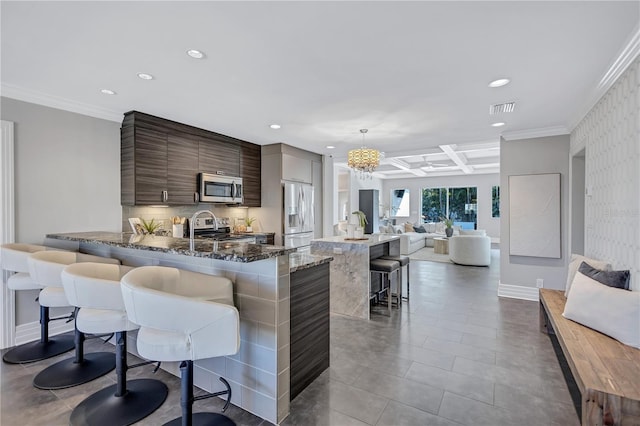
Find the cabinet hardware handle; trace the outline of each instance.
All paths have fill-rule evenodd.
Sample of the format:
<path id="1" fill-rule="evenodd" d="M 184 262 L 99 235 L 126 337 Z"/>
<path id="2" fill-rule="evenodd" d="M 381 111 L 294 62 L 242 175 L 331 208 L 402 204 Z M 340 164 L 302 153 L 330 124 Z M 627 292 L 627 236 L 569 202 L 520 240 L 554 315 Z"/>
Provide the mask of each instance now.
<path id="1" fill-rule="evenodd" d="M 168 191 L 164 190 L 163 192 L 162 190 L 162 197 L 164 202 L 167 202 L 168 200 Z"/>
<path id="2" fill-rule="evenodd" d="M 194 192 L 194 200 L 196 203 L 199 202 L 199 194 L 198 192 Z"/>

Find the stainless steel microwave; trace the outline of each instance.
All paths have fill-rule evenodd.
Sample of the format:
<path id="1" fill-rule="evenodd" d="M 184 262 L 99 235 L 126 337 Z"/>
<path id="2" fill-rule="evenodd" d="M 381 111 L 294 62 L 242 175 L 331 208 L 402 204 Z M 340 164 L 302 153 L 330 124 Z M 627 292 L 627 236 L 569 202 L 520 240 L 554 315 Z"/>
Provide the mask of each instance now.
<path id="1" fill-rule="evenodd" d="M 241 204 L 243 201 L 243 189 L 242 178 L 238 177 L 232 177 L 206 173 L 199 173 L 200 202 L 222 203 L 231 204 Z"/>

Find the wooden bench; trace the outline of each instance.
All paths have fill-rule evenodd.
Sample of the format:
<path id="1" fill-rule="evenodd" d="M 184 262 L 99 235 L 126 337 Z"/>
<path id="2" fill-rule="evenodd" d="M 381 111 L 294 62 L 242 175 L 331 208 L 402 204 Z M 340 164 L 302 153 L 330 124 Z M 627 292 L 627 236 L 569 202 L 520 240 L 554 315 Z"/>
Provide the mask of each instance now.
<path id="1" fill-rule="evenodd" d="M 566 301 L 563 291 L 544 289 L 540 289 L 540 323 L 541 331 L 550 335 L 553 342 L 556 337 L 580 393 L 581 398 L 579 411 L 582 425 L 621 425 L 640 425 L 640 350 L 623 344 L 601 333 L 572 321 L 565 319 L 562 315 Z"/>

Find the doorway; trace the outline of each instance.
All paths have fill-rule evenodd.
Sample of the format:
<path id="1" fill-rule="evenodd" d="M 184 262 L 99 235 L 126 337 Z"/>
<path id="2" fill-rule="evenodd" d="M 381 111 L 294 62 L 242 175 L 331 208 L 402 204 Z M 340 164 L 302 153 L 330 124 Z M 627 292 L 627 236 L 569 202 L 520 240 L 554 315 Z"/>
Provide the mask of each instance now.
<path id="1" fill-rule="evenodd" d="M 585 205 L 586 183 L 585 179 L 586 157 L 586 149 L 582 149 L 572 157 L 571 166 L 571 253 L 584 255 L 585 233 Z"/>

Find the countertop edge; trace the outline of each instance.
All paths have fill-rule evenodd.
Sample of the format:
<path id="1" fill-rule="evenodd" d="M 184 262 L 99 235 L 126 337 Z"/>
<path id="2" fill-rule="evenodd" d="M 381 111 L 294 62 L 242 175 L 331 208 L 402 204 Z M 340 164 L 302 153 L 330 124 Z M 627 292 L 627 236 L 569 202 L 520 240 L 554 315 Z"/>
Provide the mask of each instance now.
<path id="1" fill-rule="evenodd" d="M 296 249 L 276 246 L 242 243 L 229 243 L 232 249 L 236 244 L 238 248 L 243 244 L 251 248 L 257 247 L 264 252 L 244 255 L 233 252 L 229 253 L 210 251 L 201 251 L 197 250 L 193 251 L 178 247 L 163 247 L 147 245 L 142 241 L 125 242 L 125 239 L 131 239 L 132 234 L 128 233 L 106 232 L 95 231 L 97 232 L 55 233 L 46 234 L 46 238 L 53 239 L 103 245 L 145 251 L 152 251 L 194 257 L 208 258 L 218 260 L 246 263 L 268 259 L 292 253 Z M 175 240 L 176 243 L 185 244 L 184 239 L 168 237 L 157 237 L 159 241 L 168 241 Z M 112 237 L 119 236 L 121 241 L 110 240 L 105 238 L 99 238 L 94 234 L 108 235 Z"/>

